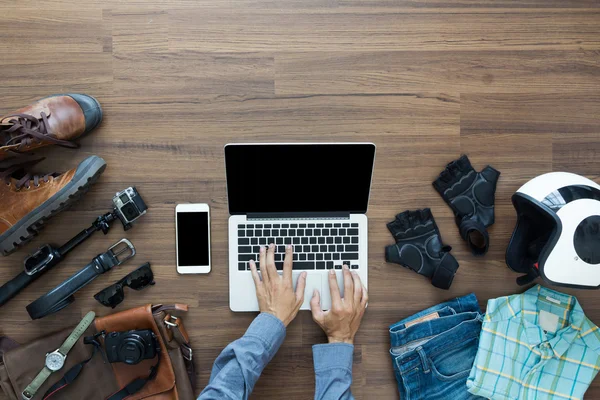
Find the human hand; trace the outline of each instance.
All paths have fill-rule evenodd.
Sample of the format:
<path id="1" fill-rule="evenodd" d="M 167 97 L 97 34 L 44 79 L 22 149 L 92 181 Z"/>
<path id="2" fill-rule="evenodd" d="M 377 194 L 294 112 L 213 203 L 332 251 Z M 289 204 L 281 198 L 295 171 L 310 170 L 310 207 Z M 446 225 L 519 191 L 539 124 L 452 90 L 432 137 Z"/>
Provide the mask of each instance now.
<path id="1" fill-rule="evenodd" d="M 259 308 L 261 312 L 269 313 L 281 320 L 286 328 L 296 316 L 304 300 L 304 294 L 306 283 L 306 272 L 304 272 L 298 277 L 296 291 L 294 292 L 292 277 L 293 250 L 291 245 L 287 245 L 283 268 L 283 276 L 279 275 L 276 268 L 274 258 L 275 248 L 275 244 L 269 244 L 268 251 L 261 245 L 259 263 L 260 263 L 262 274 L 262 280 L 258 273 L 254 260 L 250 261 L 250 266 L 253 279 L 256 287 L 256 291 L 259 304 Z"/>
<path id="2" fill-rule="evenodd" d="M 356 271 L 350 271 L 347 265 L 343 265 L 344 287 L 345 295 L 342 299 L 334 270 L 330 270 L 328 275 L 331 298 L 331 309 L 325 312 L 321 310 L 320 299 L 320 293 L 316 289 L 310 302 L 313 319 L 324 331 L 327 334 L 329 343 L 344 343 L 353 344 L 355 335 L 358 330 L 368 302 L 368 293 Z"/>

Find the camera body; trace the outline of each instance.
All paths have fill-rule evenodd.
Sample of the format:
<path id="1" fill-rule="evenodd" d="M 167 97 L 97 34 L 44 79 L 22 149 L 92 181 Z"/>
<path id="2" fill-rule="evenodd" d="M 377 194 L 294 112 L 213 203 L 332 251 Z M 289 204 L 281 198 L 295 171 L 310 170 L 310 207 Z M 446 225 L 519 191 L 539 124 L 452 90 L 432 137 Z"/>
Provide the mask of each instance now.
<path id="1" fill-rule="evenodd" d="M 125 231 L 131 228 L 133 222 L 146 213 L 148 208 L 141 196 L 135 187 L 130 187 L 118 193 L 113 197 L 114 212 L 122 223 Z"/>
<path id="2" fill-rule="evenodd" d="M 160 351 L 160 344 L 154 333 L 150 330 L 132 330 L 124 332 L 112 332 L 107 334 L 104 339 L 104 343 L 108 362 L 112 363 L 121 362 L 130 365 L 134 365 L 139 363 L 143 360 L 155 358 Z"/>

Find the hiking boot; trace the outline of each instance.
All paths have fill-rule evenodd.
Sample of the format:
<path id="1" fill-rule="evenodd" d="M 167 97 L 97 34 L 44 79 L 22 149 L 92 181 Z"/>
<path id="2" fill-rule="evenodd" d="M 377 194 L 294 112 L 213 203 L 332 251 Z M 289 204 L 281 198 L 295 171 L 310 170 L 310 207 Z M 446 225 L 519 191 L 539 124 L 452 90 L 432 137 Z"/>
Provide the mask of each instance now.
<path id="1" fill-rule="evenodd" d="M 96 99 L 90 96 L 82 94 L 58 94 L 41 99 L 33 104 L 0 118 L 0 160 L 22 153 L 29 152 L 36 149 L 50 145 L 56 145 L 76 149 L 79 145 L 72 141 L 89 132 L 99 125 L 102 119 L 102 111 L 100 105 Z"/>
<path id="2" fill-rule="evenodd" d="M 61 174 L 32 175 L 24 170 L 42 160 L 30 161 L 18 164 L 5 168 L 0 168 L 0 252 L 4 255 L 8 255 L 33 238 L 43 226 L 48 219 L 78 200 L 100 176 L 106 167 L 106 163 L 101 157 L 91 156 L 81 162 L 77 167 Z"/>

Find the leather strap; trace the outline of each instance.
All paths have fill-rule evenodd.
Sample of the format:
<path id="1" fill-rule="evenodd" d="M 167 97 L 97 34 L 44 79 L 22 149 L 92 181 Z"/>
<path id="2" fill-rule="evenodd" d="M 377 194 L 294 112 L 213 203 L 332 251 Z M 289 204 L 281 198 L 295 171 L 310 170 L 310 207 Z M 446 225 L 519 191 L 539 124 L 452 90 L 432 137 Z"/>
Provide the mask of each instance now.
<path id="1" fill-rule="evenodd" d="M 525 275 L 521 276 L 516 279 L 516 281 L 519 286 L 523 286 L 528 284 L 532 282 L 540 276 L 540 274 L 538 270 L 534 268 L 531 268 L 529 272 Z"/>
<path id="2" fill-rule="evenodd" d="M 43 396 L 43 400 L 46 400 L 50 398 L 61 390 L 65 388 L 75 380 L 79 375 L 85 364 L 91 360 L 91 356 L 90 358 L 81 363 L 77 364 L 67 371 L 60 380 L 50 387 Z"/>
<path id="3" fill-rule="evenodd" d="M 439 265 L 433 273 L 431 282 L 433 286 L 443 289 L 449 289 L 451 285 L 459 265 L 455 258 L 448 252 L 444 254 L 444 255 Z"/>
<path id="4" fill-rule="evenodd" d="M 150 372 L 148 377 L 144 378 L 138 378 L 134 380 L 128 384 L 123 388 L 117 392 L 107 398 L 107 400 L 122 400 L 131 395 L 139 391 L 143 388 L 146 383 L 152 380 L 156 377 L 158 371 L 158 367 L 160 363 L 161 356 L 160 347 L 158 347 L 157 358 L 157 363 L 151 367 Z"/>
<path id="5" fill-rule="evenodd" d="M 178 343 L 183 359 L 188 377 L 193 389 L 196 387 L 196 379 L 195 366 L 193 362 L 193 352 L 191 347 L 188 333 L 183 323 L 183 319 L 175 317 L 167 313 L 163 321 L 167 328 L 167 332 L 170 336 L 169 341 L 174 339 Z"/>
<path id="6" fill-rule="evenodd" d="M 36 279 L 46 271 L 40 271 L 33 275 L 29 275 L 24 271 L 20 272 L 17 276 L 3 284 L 0 288 L 0 306 L 5 304 Z"/>
<path id="7" fill-rule="evenodd" d="M 99 276 L 110 270 L 114 267 L 120 265 L 135 255 L 135 249 L 131 243 L 127 239 L 124 239 L 109 248 L 107 252 L 97 255 L 88 265 L 53 289 L 33 302 L 26 307 L 29 314 L 32 319 L 38 319 L 59 311 L 72 303 L 75 299 L 73 295 L 82 288 Z M 114 253 L 113 249 L 123 242 L 129 247 L 131 254 L 123 259 L 118 258 L 121 252 Z"/>
<path id="8" fill-rule="evenodd" d="M 461 236 L 467 243 L 469 247 L 474 255 L 483 255 L 488 252 L 489 244 L 489 236 L 488 232 L 486 228 L 482 223 L 477 220 L 473 219 L 463 219 L 459 224 L 459 231 Z M 471 235 L 473 232 L 477 232 L 483 242 L 484 243 L 474 243 L 472 240 Z"/>
<path id="9" fill-rule="evenodd" d="M 46 365 L 33 380 L 24 390 L 21 395 L 23 400 L 29 400 L 33 398 L 39 389 L 45 382 L 52 373 L 52 372 Z"/>

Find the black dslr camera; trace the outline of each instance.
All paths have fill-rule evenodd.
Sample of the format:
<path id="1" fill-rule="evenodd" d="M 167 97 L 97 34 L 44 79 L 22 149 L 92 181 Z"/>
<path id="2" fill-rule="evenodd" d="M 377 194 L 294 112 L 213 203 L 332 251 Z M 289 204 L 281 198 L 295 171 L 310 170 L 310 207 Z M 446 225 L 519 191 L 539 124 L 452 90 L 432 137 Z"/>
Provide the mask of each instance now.
<path id="1" fill-rule="evenodd" d="M 146 359 L 153 359 L 160 351 L 160 345 L 154 333 L 150 330 L 133 330 L 125 332 L 112 332 L 106 335 L 104 341 L 108 362 L 113 363 L 120 362 L 131 365 L 135 365 Z"/>
<path id="2" fill-rule="evenodd" d="M 125 231 L 131 228 L 133 222 L 146 213 L 148 208 L 143 200 L 137 191 L 135 187 L 130 187 L 117 193 L 112 200 L 114 205 L 114 212 L 122 223 Z"/>

